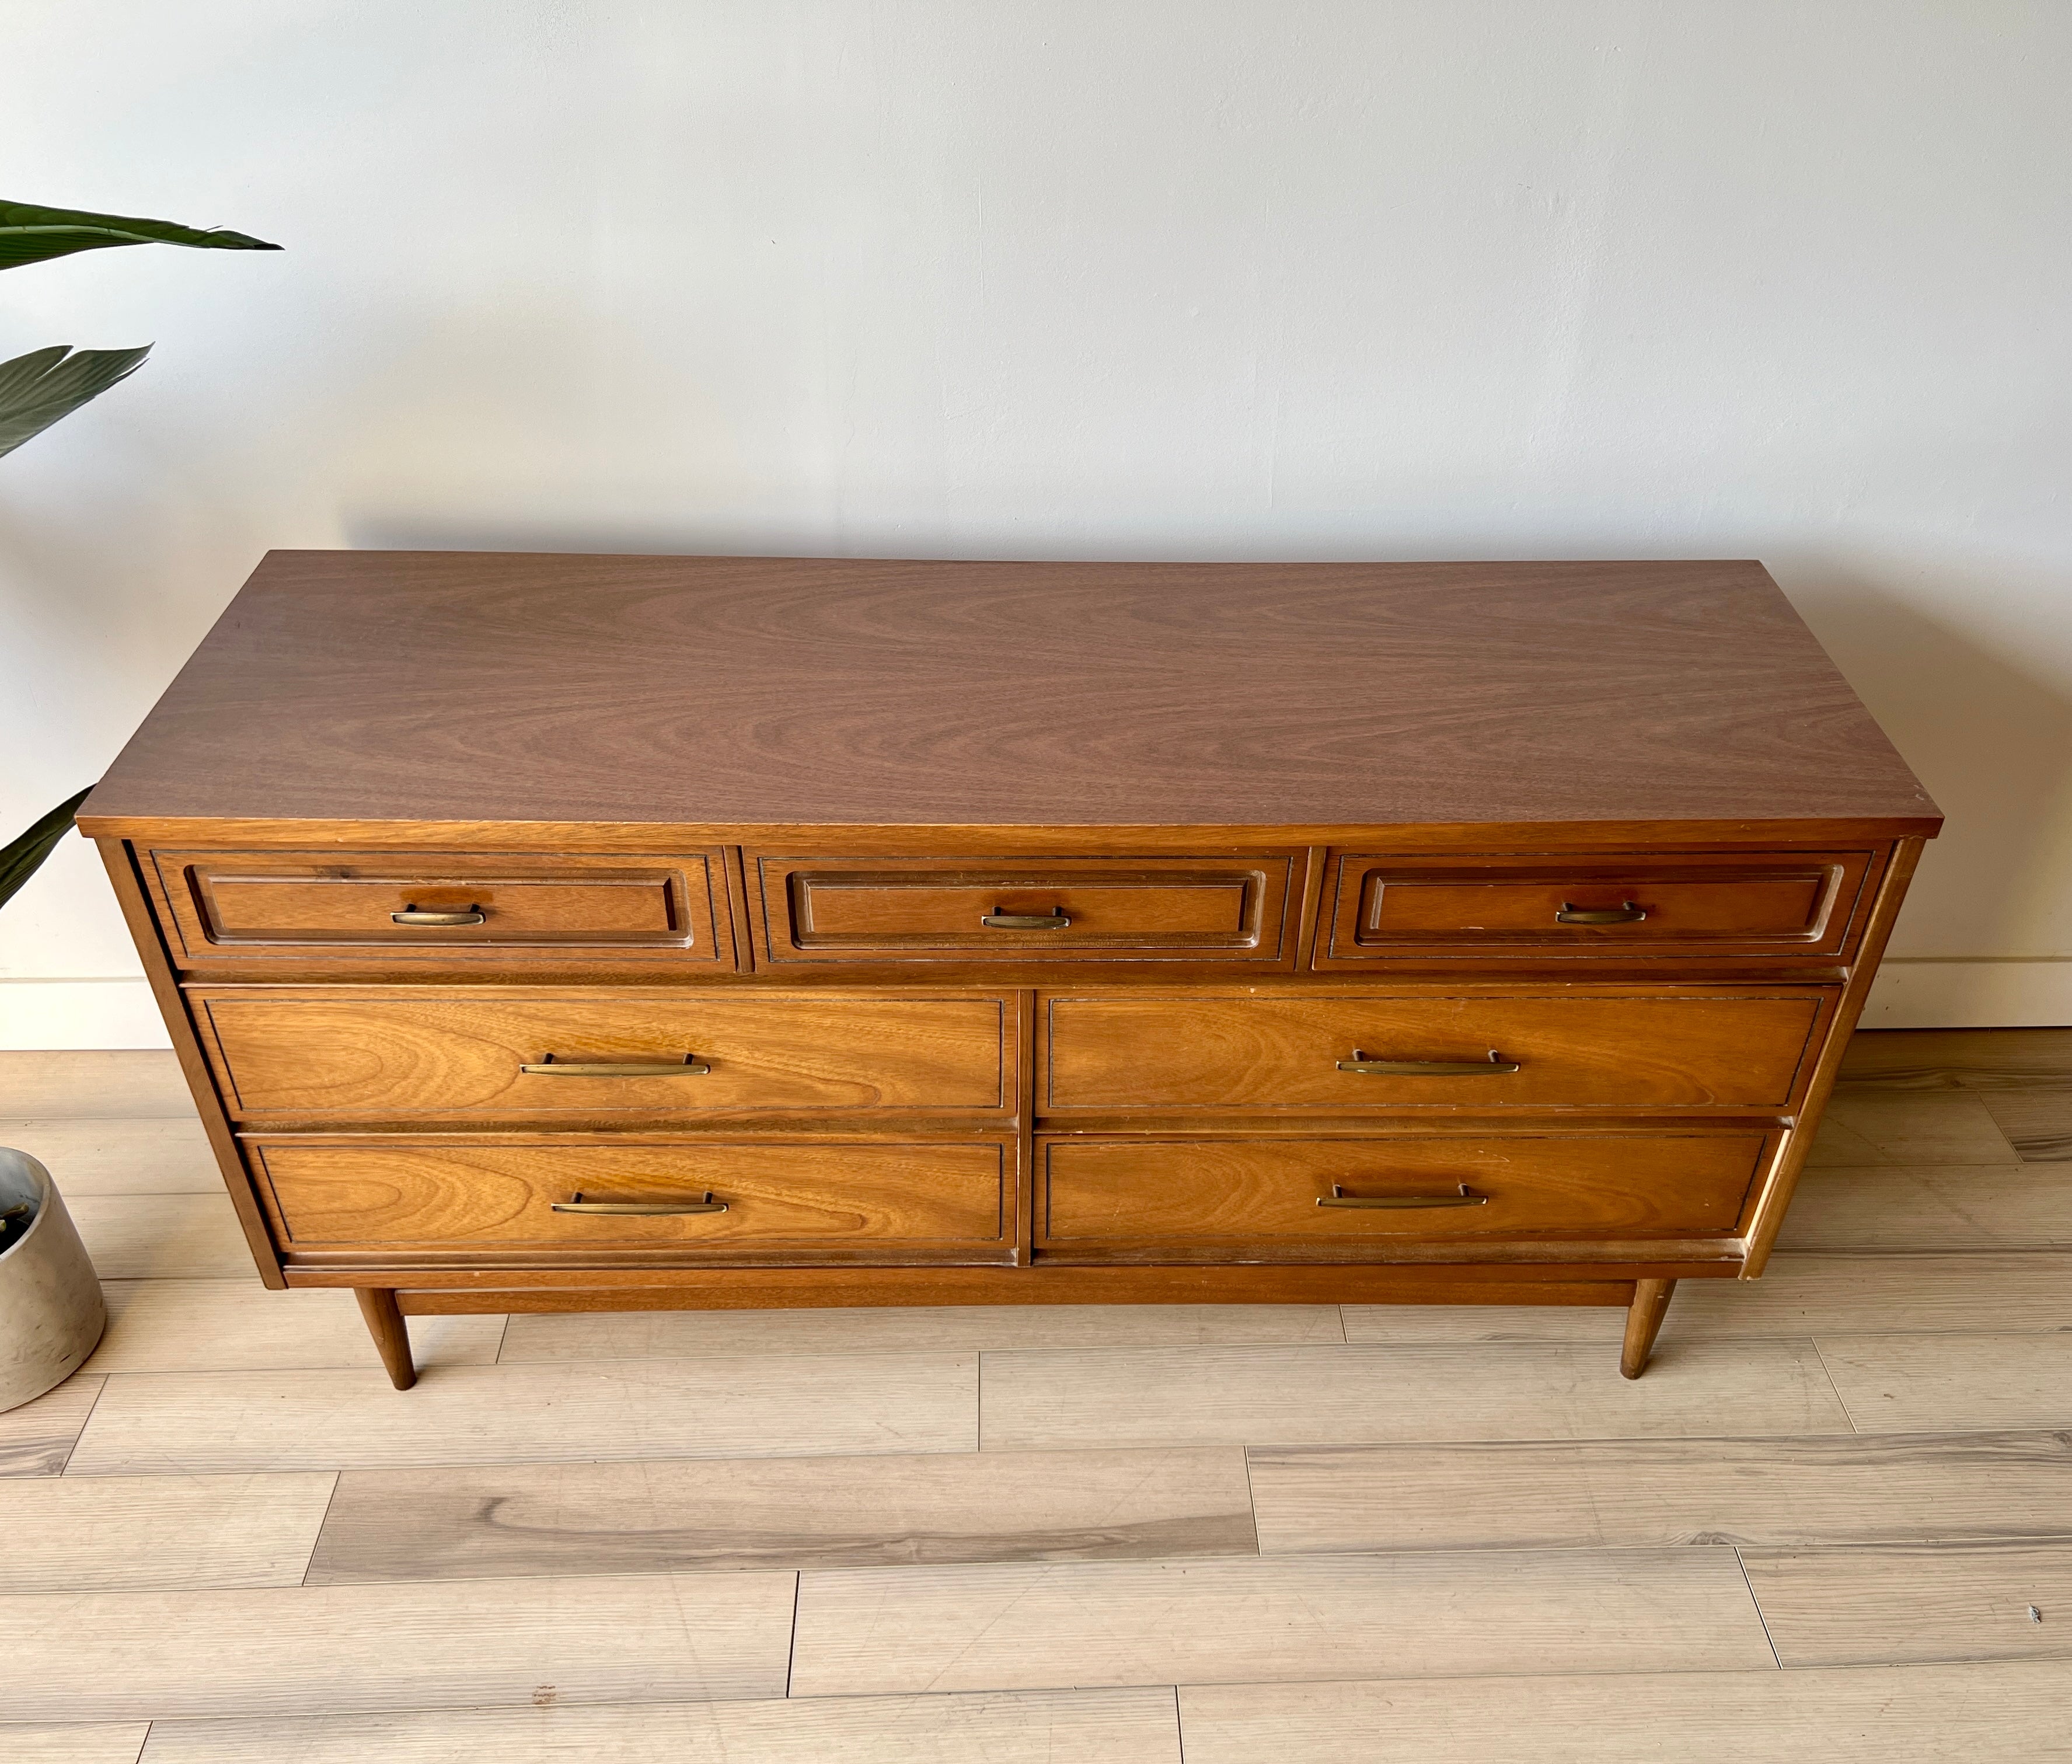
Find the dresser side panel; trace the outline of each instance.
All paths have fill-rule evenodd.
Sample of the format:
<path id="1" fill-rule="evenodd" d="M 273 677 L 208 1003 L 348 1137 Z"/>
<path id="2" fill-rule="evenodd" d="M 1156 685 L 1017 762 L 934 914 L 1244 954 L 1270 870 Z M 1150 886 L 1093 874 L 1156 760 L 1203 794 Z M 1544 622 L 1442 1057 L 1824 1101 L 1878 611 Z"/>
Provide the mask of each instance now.
<path id="1" fill-rule="evenodd" d="M 161 927 L 141 880 L 137 854 L 125 841 L 103 839 L 96 841 L 167 1030 L 262 1282 L 269 1288 L 285 1289 L 286 1284 L 266 1219 L 173 970 Z"/>
<path id="2" fill-rule="evenodd" d="M 1807 1094 L 1785 1144 L 1758 1196 L 1747 1242 L 1745 1279 L 1761 1275 L 1781 1228 L 1851 1036 L 1859 1020 L 1925 841 L 1917 837 L 1899 840 L 1891 849 L 1848 981 L 1816 1061 Z"/>

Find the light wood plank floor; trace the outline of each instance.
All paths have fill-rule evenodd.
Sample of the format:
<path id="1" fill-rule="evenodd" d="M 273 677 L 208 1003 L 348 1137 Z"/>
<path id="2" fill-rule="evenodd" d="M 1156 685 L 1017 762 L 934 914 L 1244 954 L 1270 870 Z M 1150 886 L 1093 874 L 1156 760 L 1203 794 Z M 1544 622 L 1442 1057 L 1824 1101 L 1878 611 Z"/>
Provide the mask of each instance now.
<path id="1" fill-rule="evenodd" d="M 0 1422 L 0 1618 L 17 1640 L 0 1684 L 0 1756 L 33 1764 L 196 1764 L 360 1759 L 912 1764 L 1324 1764 L 1749 1757 L 2037 1758 L 2061 1755 L 2072 1690 L 2072 1031 L 1889 1032 L 1858 1038 L 1770 1273 L 1758 1285 L 1686 1284 L 1647 1378 L 1618 1380 L 1616 1312 L 1436 1307 L 1083 1308 L 415 1319 L 419 1388 L 391 1392 L 346 1295 L 261 1289 L 169 1055 L 0 1053 L 0 1140 L 43 1157 L 65 1190 L 108 1284 L 110 1331 L 80 1375 Z"/>

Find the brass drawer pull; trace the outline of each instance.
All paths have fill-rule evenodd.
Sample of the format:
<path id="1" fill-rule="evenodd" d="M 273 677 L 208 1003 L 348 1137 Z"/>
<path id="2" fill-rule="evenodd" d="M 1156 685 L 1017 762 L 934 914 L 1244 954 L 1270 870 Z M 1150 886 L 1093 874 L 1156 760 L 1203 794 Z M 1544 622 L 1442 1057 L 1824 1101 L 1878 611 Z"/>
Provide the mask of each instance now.
<path id="1" fill-rule="evenodd" d="M 1432 1060 L 1379 1060 L 1365 1059 L 1359 1049 L 1354 1050 L 1352 1059 L 1336 1061 L 1336 1070 L 1363 1075 L 1422 1076 L 1511 1074 L 1521 1070 L 1520 1063 L 1502 1060 L 1496 1049 L 1490 1051 L 1486 1062 Z"/>
<path id="2" fill-rule="evenodd" d="M 1330 1196 L 1319 1198 L 1316 1203 L 1320 1207 L 1404 1210 L 1481 1206 L 1487 1203 L 1490 1197 L 1472 1193 L 1464 1183 L 1455 1195 L 1418 1195 L 1360 1197 L 1346 1195 L 1342 1186 L 1334 1184 Z"/>
<path id="3" fill-rule="evenodd" d="M 569 1202 L 551 1203 L 551 1210 L 561 1213 L 643 1216 L 722 1213 L 729 1210 L 727 1203 L 715 1200 L 709 1190 L 698 1201 L 683 1203 L 656 1202 L 627 1203 L 585 1202 L 579 1190 Z"/>
<path id="4" fill-rule="evenodd" d="M 413 927 L 458 927 L 478 925 L 485 923 L 486 915 L 479 909 L 472 907 L 462 911 L 421 911 L 413 906 L 406 906 L 405 910 L 392 913 L 389 917 L 396 924 Z"/>
<path id="5" fill-rule="evenodd" d="M 1636 923 L 1646 919 L 1647 910 L 1629 900 L 1617 908 L 1581 908 L 1564 901 L 1556 916 L 1558 923 L 1575 925 L 1604 925 Z"/>
<path id="6" fill-rule="evenodd" d="M 1054 909 L 1050 914 L 1042 915 L 1009 914 L 998 911 L 981 916 L 980 924 L 989 928 L 1011 930 L 1059 930 L 1067 927 L 1071 923 L 1070 916 L 1061 910 Z"/>
<path id="7" fill-rule="evenodd" d="M 665 1077 L 709 1075 L 710 1065 L 689 1060 L 672 1063 L 582 1063 L 555 1061 L 550 1055 L 545 1062 L 520 1064 L 519 1071 L 521 1075 L 579 1076 L 597 1078 Z"/>

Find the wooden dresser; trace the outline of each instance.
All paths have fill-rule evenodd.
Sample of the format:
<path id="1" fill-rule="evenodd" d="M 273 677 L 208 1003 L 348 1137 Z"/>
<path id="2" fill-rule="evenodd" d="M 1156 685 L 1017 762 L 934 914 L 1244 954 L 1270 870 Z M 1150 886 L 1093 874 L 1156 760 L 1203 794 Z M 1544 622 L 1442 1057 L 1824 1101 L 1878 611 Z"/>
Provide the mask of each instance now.
<path id="1" fill-rule="evenodd" d="M 1759 1274 L 1919 850 L 1939 813 L 1757 563 L 1085 565 L 304 551 L 268 556 L 85 805 L 266 1284 L 355 1288 L 391 1376 L 411 1383 L 408 1314 L 465 1310 L 1070 1302 L 1538 1301 L 1629 1306 L 1623 1371 L 1639 1374 L 1676 1281 Z"/>

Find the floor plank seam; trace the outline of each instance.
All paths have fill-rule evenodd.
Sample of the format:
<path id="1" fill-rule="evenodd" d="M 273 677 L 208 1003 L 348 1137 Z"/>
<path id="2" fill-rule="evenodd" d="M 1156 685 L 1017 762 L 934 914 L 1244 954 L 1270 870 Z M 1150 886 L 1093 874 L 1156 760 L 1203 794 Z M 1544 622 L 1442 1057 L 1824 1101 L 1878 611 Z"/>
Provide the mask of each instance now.
<path id="1" fill-rule="evenodd" d="M 1028 1355 L 1064 1355 L 1098 1352 L 1191 1351 L 1198 1349 L 1278 1349 L 1324 1351 L 1353 1347 L 1403 1346 L 1466 1347 L 1602 1345 L 1528 1340 L 1494 1343 L 1466 1337 L 1458 1341 L 1357 1343 L 1329 1339 L 1309 1341 L 1244 1340 L 1202 1342 L 1034 1343 L 1026 1346 L 960 1348 L 954 1345 L 876 1348 L 812 1347 L 731 1347 L 729 1351 L 742 1359 L 838 1359 L 857 1355 L 919 1357 L 951 1352 Z M 689 1363 L 700 1360 L 700 1353 L 632 1354 L 576 1357 L 506 1358 L 471 1363 L 506 1367 L 598 1366 L 661 1362 Z M 365 1367 L 339 1366 L 320 1367 L 282 1367 L 283 1371 L 351 1371 Z M 423 1321 L 426 1314 L 405 1314 L 413 1323 Z M 1735 1339 L 1766 1340 L 1786 1338 L 1753 1336 Z M 122 1277 L 133 1284 L 147 1277 Z M 154 1277 L 180 1281 L 188 1277 Z"/>
<path id="2" fill-rule="evenodd" d="M 1831 1339 L 1874 1339 L 1927 1337 L 2039 1337 L 2072 1332 L 2072 1322 L 2023 1328 L 1985 1326 L 1939 1328 L 1916 1326 L 1885 1329 L 1853 1329 L 1819 1331 Z M 1815 1340 L 1813 1333 L 1770 1335 L 1706 1334 L 1701 1338 L 1679 1338 L 1667 1344 L 1670 1348 L 1729 1343 Z M 1440 1346 L 1497 1346 L 1586 1345 L 1582 1343 L 1524 1343 L 1459 1344 L 1434 1343 L 1418 1345 Z"/>
<path id="3" fill-rule="evenodd" d="M 2072 1314 L 2066 1321 L 2037 1326 L 2010 1327 L 2003 1323 L 1980 1322 L 1967 1327 L 1869 1329 L 1816 1327 L 1795 1337 L 1774 1339 L 1827 1340 L 1838 1343 L 1861 1339 L 1883 1339 L 1920 1338 L 1947 1338 L 2016 1339 L 2029 1340 L 2072 1333 Z M 2067 1270 L 2067 1296 L 2072 1298 L 2072 1270 Z"/>
<path id="4" fill-rule="evenodd" d="M 709 1692 L 701 1695 L 611 1696 L 588 1700 L 561 1692 L 551 1706 L 534 1702 L 531 1695 L 511 1692 L 512 1700 L 314 1707 L 236 1708 L 170 1716 L 107 1716 L 82 1722 L 0 1719 L 0 1739 L 6 1737 L 10 1728 L 42 1729 L 142 1724 L 151 1729 L 234 1722 L 254 1724 L 359 1719 L 384 1721 L 483 1713 L 537 1713 L 549 1707 L 557 1711 L 638 1709 L 793 1702 L 811 1704 L 870 1700 L 886 1697 L 997 1696 L 1024 1694 L 1018 1692 L 865 1692 L 786 1698 L 766 1690 L 749 1693 Z M 1133 1686 L 1114 1688 L 1139 1691 L 1161 1686 Z M 1035 1695 L 1075 1687 L 1050 1687 Z"/>
<path id="5" fill-rule="evenodd" d="M 1772 1260 L 1771 1267 L 1787 1265 L 1796 1258 L 1847 1256 L 1852 1259 L 1894 1260 L 1989 1258 L 2004 1256 L 2064 1255 L 2072 1252 L 2072 1240 L 2042 1240 L 2032 1242 L 2003 1242 L 1954 1247 L 1948 1245 L 1868 1245 L 1799 1244 L 1779 1247 Z"/>
<path id="6" fill-rule="evenodd" d="M 1952 1439 L 2015 1433 L 2062 1433 L 2072 1429 L 2072 1415 L 2064 1421 L 2048 1422 L 2029 1421 L 2012 1423 L 2001 1421 L 1971 1426 L 1947 1426 L 1924 1427 L 1916 1425 L 1889 1428 L 1868 1428 L 1857 1424 L 1855 1435 L 1790 1436 L 1802 1438 L 1854 1437 L 1868 1441 L 1888 1441 L 1929 1435 Z M 2068 1401 L 2068 1411 L 2072 1411 L 2072 1401 Z"/>
<path id="7" fill-rule="evenodd" d="M 1838 1406 L 1849 1425 L 1852 1436 L 1863 1437 L 1864 1430 L 1857 1421 L 1827 1362 L 1818 1336 L 1808 1338 L 1817 1360 Z"/>
<path id="8" fill-rule="evenodd" d="M 1825 1162 L 1807 1164 L 1804 1174 L 1810 1175 L 1875 1172 L 1884 1174 L 1897 1174 L 1923 1169 L 2008 1170 L 2058 1160 L 2025 1160 L 2011 1149 L 2008 1158 L 1989 1161 L 1946 1157 L 1900 1162 L 1837 1163 Z"/>
<path id="9" fill-rule="evenodd" d="M 1796 1433 L 1571 1434 L 1523 1437 L 1471 1434 L 1401 1441 L 1281 1441 L 1268 1439 L 1161 1442 L 1154 1445 L 1018 1446 L 991 1450 L 914 1448 L 875 1454 L 853 1450 L 716 1454 L 652 1453 L 623 1458 L 573 1457 L 430 1459 L 409 1458 L 379 1464 L 298 1464 L 286 1466 L 234 1466 L 195 1471 L 181 1465 L 152 1470 L 118 1469 L 86 1473 L 72 1478 L 80 1482 L 200 1475 L 380 1474 L 393 1471 L 463 1471 L 483 1474 L 499 1469 L 596 1464 L 751 1465 L 833 1462 L 854 1458 L 996 1457 L 1036 1452 L 1045 1455 L 1099 1454 L 1116 1451 L 1154 1453 L 1230 1445 L 1245 1451 L 1301 1455 L 1347 1452 L 1426 1451 L 1468 1446 L 1530 1449 L 1660 1445 L 1664 1446 L 1771 1442 L 1810 1445 L 1835 1440 L 1892 1440 L 1922 1436 L 1963 1437 L 2012 1433 L 2052 1433 L 2072 1425 L 2072 1413 L 2064 1423 L 1988 1424 L 1978 1426 L 1864 1429 L 1852 1421 L 1850 1432 Z"/>
<path id="10" fill-rule="evenodd" d="M 1763 1611 L 1749 1576 L 1741 1548 L 1737 1545 L 1733 1547 L 1736 1562 L 1764 1634 L 1765 1639 L 1778 1670 L 1782 1671 L 1783 1667 L 1781 1655 L 1772 1636 L 1766 1614 Z"/>
<path id="11" fill-rule="evenodd" d="M 177 1464 L 162 1470 L 113 1469 L 88 1472 L 69 1478 L 76 1482 L 219 1476 L 352 1475 L 453 1470 L 483 1475 L 504 1469 L 652 1464 L 692 1466 L 804 1464 L 917 1458 L 935 1459 L 1037 1454 L 1099 1456 L 1119 1452 L 1151 1454 L 1231 1445 L 1243 1450 L 1244 1442 L 1209 1441 L 1168 1445 L 1078 1445 L 1009 1448 L 982 1454 L 976 1449 L 909 1447 L 884 1452 L 864 1452 L 846 1448 L 837 1451 L 726 1454 L 647 1453 L 626 1458 L 588 1456 L 544 1458 L 515 1457 L 494 1460 L 466 1458 L 430 1461 L 414 1458 L 379 1463 L 214 1467 L 197 1470 Z M 1541 1441 L 1466 1440 L 1416 1442 L 1420 1445 L 1532 1443 L 1586 1444 L 1595 1441 L 1568 1439 Z M 1256 1449 L 1329 1451 L 1375 1448 L 1355 1442 L 1346 1445 L 1329 1445 L 1281 1449 L 1263 1442 Z M 1778 1436 L 1793 1438 L 1847 1437 L 1840 1434 Z M 1963 1430 L 2001 1432 L 2006 1429 Z"/>
<path id="12" fill-rule="evenodd" d="M 1926 1532 L 1867 1539 L 1830 1538 L 1729 1541 L 1712 1532 L 1679 1538 L 1621 1541 L 1417 1543 L 1264 1552 L 1244 1550 L 1181 1556 L 980 1557 L 922 1564 L 929 1572 L 980 1571 L 1005 1567 L 1191 1567 L 1240 1563 L 1307 1565 L 1421 1557 L 1463 1558 L 1523 1555 L 1612 1557 L 1728 1548 L 1783 1549 L 1831 1556 L 1871 1556 L 1896 1551 L 2018 1556 L 2033 1550 L 2072 1548 L 2072 1532 L 2042 1531 L 2016 1534 L 1935 1536 Z M 575 1581 L 725 1577 L 745 1573 L 902 1574 L 913 1564 L 889 1561 L 783 1569 L 775 1565 L 744 1567 L 692 1565 L 616 1568 L 576 1565 L 565 1570 L 500 1574 L 479 1570 L 449 1575 L 290 1582 L 261 1586 L 123 1587 L 76 1588 L 57 1583 L 8 1594 L 18 1597 L 64 1597 L 84 1600 L 245 1590 L 304 1591 L 319 1596 L 343 1589 L 448 1589 L 474 1585 L 520 1586 Z"/>
<path id="13" fill-rule="evenodd" d="M 111 1375 L 101 1375 L 100 1387 L 95 1392 L 79 1427 L 64 1454 L 64 1461 L 56 1474 L 60 1479 L 67 1474 L 97 1411 L 107 1392 Z"/>
<path id="14" fill-rule="evenodd" d="M 799 1630 L 799 1615 L 804 1573 L 794 1570 L 794 1599 L 787 1647 L 787 1673 L 783 1696 L 787 1701 L 792 1700 L 792 1684 L 796 1670 Z"/>
<path id="15" fill-rule="evenodd" d="M 774 1694 L 634 1696 L 616 1696 L 590 1700 L 561 1699 L 550 1706 L 554 1713 L 736 1707 L 744 1704 L 817 1706 L 895 1702 L 903 1704 L 1046 1697 L 1058 1696 L 1124 1696 L 1147 1691 L 1171 1692 L 1177 1708 L 1180 1688 L 1168 1680 L 1139 1685 L 1086 1687 L 1060 1686 L 1033 1689 L 963 1691 L 855 1691 L 780 1698 Z M 257 1726 L 356 1719 L 385 1722 L 463 1716 L 543 1713 L 545 1706 L 525 1701 L 426 1703 L 368 1707 L 259 1710 L 173 1716 L 112 1717 L 81 1722 L 0 1717 L 0 1739 L 17 1730 L 66 1730 L 133 1725 L 146 1728 L 139 1755 L 154 1731 L 236 1723 Z"/>
<path id="16" fill-rule="evenodd" d="M 326 1528 L 329 1525 L 333 1511 L 335 1507 L 343 1472 L 335 1470 L 331 1473 L 332 1479 L 324 1511 L 310 1541 L 310 1550 L 304 1560 L 302 1575 L 295 1585 L 308 1587 L 308 1577 L 312 1569 L 317 1552 L 321 1548 Z"/>
<path id="17" fill-rule="evenodd" d="M 400 1403 L 413 1401 L 415 1390 L 442 1373 L 504 1371 L 522 1374 L 526 1369 L 606 1369 L 628 1365 L 667 1364 L 694 1367 L 709 1364 L 707 1355 L 690 1354 L 562 1359 L 437 1362 L 420 1367 L 420 1384 L 413 1392 L 395 1393 Z M 160 1367 L 128 1369 L 94 1375 L 83 1364 L 80 1372 L 111 1379 L 152 1379 L 170 1377 L 202 1377 L 213 1379 L 273 1378 L 292 1375 L 314 1376 L 339 1374 L 386 1376 L 379 1366 L 358 1363 L 337 1365 L 171 1368 Z M 931 1347 L 755 1351 L 738 1356 L 740 1361 L 869 1359 L 931 1359 L 977 1351 L 953 1347 Z M 1016 1351 L 1144 1351 L 1124 1346 L 1120 1348 L 1011 1350 Z M 1906 1331 L 1898 1333 L 2032 1334 L 2051 1331 L 1966 1330 L 1963 1331 Z M 1262 1344 L 1280 1347 L 1334 1348 L 1338 1343 Z M 1441 1343 L 1437 1346 L 1546 1345 L 1543 1344 Z M 125 1284 L 138 1284 L 139 1277 L 126 1277 Z M 184 1277 L 166 1277 L 183 1282 Z"/>

